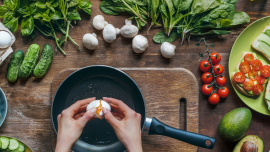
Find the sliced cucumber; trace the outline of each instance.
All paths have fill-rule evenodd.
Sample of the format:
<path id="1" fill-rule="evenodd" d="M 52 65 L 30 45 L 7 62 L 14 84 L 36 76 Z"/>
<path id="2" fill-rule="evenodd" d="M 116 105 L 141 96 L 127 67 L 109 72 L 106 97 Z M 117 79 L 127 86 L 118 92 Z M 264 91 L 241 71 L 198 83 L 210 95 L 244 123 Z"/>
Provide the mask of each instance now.
<path id="1" fill-rule="evenodd" d="M 17 150 L 12 150 L 14 151 L 10 151 L 13 152 L 21 152 Z"/>
<path id="2" fill-rule="evenodd" d="M 265 43 L 267 42 L 261 41 L 260 41 L 258 45 L 258 49 L 268 57 L 270 57 L 270 48 L 269 44 Z"/>
<path id="3" fill-rule="evenodd" d="M 21 143 L 19 143 L 19 148 L 15 150 L 21 151 L 19 152 L 24 152 L 25 150 L 25 146 Z"/>
<path id="4" fill-rule="evenodd" d="M 16 139 L 10 139 L 9 145 L 9 149 L 12 150 L 18 149 L 20 144 Z"/>
<path id="5" fill-rule="evenodd" d="M 5 137 L 1 137 L 0 140 L 2 144 L 1 147 L 1 149 L 7 149 L 9 145 L 9 139 Z"/>

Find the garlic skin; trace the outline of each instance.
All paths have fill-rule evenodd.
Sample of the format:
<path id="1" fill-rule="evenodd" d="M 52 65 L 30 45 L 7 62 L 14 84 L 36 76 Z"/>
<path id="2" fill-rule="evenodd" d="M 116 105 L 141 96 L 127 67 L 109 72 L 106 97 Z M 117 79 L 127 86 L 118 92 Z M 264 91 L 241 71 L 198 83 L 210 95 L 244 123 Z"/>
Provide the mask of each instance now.
<path id="1" fill-rule="evenodd" d="M 89 34 L 91 33 L 88 33 L 84 35 L 83 38 L 83 44 L 87 49 L 91 50 L 95 50 L 98 46 L 98 42 L 97 35 L 95 33 Z"/>
<path id="2" fill-rule="evenodd" d="M 176 46 L 171 44 L 168 42 L 163 42 L 160 49 L 161 51 L 162 56 L 166 58 L 172 58 L 175 54 L 175 52 Z"/>
<path id="3" fill-rule="evenodd" d="M 7 32 L 5 31 L 0 31 L 0 48 L 4 49 L 5 48 L 9 47 L 12 41 L 11 35 Z"/>
<path id="4" fill-rule="evenodd" d="M 132 26 L 132 21 L 127 19 L 125 21 L 126 26 L 125 24 L 121 29 L 121 35 L 126 38 L 132 38 L 137 35 L 139 30 L 138 27 L 137 27 L 133 25 Z"/>
<path id="5" fill-rule="evenodd" d="M 107 23 L 102 15 L 98 15 L 94 17 L 93 22 L 93 26 L 98 30 L 103 30 L 104 28 L 108 23 L 108 21 Z"/>
<path id="6" fill-rule="evenodd" d="M 137 53 L 141 53 L 145 52 L 145 51 L 148 47 L 149 46 L 147 38 L 141 35 L 138 35 L 134 37 L 132 41 L 132 45 L 133 51 Z"/>
<path id="7" fill-rule="evenodd" d="M 97 108 L 100 104 L 100 100 L 96 100 L 94 101 L 93 101 L 87 106 L 86 111 L 87 111 L 93 108 Z M 111 111 L 111 106 L 106 102 L 102 100 L 101 99 L 102 108 L 106 108 L 107 110 Z M 99 114 L 101 118 L 104 118 L 104 115 L 102 109 Z M 97 114 L 95 113 L 94 117 L 97 118 L 98 118 Z"/>
<path id="8" fill-rule="evenodd" d="M 105 26 L 103 30 L 103 37 L 105 41 L 109 43 L 113 43 L 116 39 L 118 34 L 120 33 L 120 29 L 116 28 L 111 24 L 109 24 Z"/>

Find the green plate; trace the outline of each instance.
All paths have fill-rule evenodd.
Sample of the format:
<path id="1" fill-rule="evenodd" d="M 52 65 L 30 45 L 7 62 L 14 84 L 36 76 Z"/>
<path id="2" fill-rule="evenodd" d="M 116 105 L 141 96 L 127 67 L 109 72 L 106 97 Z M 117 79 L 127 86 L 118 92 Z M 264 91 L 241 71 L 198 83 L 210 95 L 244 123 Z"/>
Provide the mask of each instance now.
<path id="1" fill-rule="evenodd" d="M 19 141 L 20 143 L 24 144 L 25 148 L 25 151 L 23 152 L 34 152 L 31 148 L 22 141 L 13 137 L 2 135 L 0 135 L 0 137 L 6 137 L 10 139 L 14 138 L 15 139 Z"/>
<path id="2" fill-rule="evenodd" d="M 242 56 L 243 52 L 255 52 L 257 55 L 258 59 L 264 61 L 269 64 L 270 62 L 260 53 L 252 48 L 251 45 L 253 42 L 259 35 L 264 29 L 264 28 L 270 24 L 270 15 L 269 17 L 265 17 L 258 20 L 254 22 L 245 29 L 239 36 L 235 42 L 232 48 L 229 59 L 229 72 L 230 78 L 231 80 L 231 75 L 235 69 L 235 68 L 239 61 L 241 56 Z M 260 113 L 270 116 L 270 111 L 268 110 L 264 101 L 264 91 L 260 96 L 254 97 L 248 97 L 244 95 L 239 92 L 234 88 L 235 91 L 241 100 L 248 106 L 254 110 Z M 266 84 L 264 87 L 266 88 Z"/>

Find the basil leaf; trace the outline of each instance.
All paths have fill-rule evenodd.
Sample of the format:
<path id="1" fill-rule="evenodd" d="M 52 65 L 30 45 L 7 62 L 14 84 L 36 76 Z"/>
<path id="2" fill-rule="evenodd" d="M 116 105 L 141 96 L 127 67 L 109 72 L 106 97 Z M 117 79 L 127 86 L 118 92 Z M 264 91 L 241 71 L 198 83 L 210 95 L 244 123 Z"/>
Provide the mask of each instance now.
<path id="1" fill-rule="evenodd" d="M 83 9 L 90 8 L 91 8 L 92 4 L 90 1 L 86 0 L 79 0 L 78 3 L 79 8 Z"/>
<path id="2" fill-rule="evenodd" d="M 30 35 L 30 38 L 33 40 L 37 35 L 36 36 L 36 31 L 34 29 L 33 31 Z"/>
<path id="3" fill-rule="evenodd" d="M 46 3 L 49 3 L 51 4 L 55 1 L 53 0 L 46 0 Z M 56 1 L 57 1 L 58 0 L 56 0 Z"/>
<path id="4" fill-rule="evenodd" d="M 21 23 L 21 32 L 23 36 L 28 36 L 33 32 L 34 28 L 34 21 L 32 16 L 31 16 L 27 18 L 24 18 Z"/>
<path id="5" fill-rule="evenodd" d="M 6 24 L 4 25 L 13 33 L 17 30 L 18 26 L 18 18 L 14 18 Z"/>
<path id="6" fill-rule="evenodd" d="M 20 0 L 4 0 L 4 3 L 5 7 L 9 9 L 9 10 L 13 10 L 13 11 L 17 10 L 20 6 Z"/>
<path id="7" fill-rule="evenodd" d="M 170 43 L 175 41 L 178 37 L 178 34 L 176 32 L 172 31 L 170 35 L 168 36 L 163 32 L 165 31 L 161 31 L 157 33 L 156 33 L 153 38 L 153 40 L 155 43 L 159 43 L 168 42 Z"/>
<path id="8" fill-rule="evenodd" d="M 78 12 L 74 9 L 73 10 L 68 12 L 67 14 L 67 18 L 69 21 L 76 20 L 81 20 L 81 18 Z"/>
<path id="9" fill-rule="evenodd" d="M 51 6 L 55 8 L 58 6 L 59 6 L 59 5 L 58 1 L 56 1 L 52 3 Z"/>
<path id="10" fill-rule="evenodd" d="M 78 1 L 72 0 L 70 2 L 69 0 L 68 7 L 69 8 L 74 7 L 78 5 Z"/>
<path id="11" fill-rule="evenodd" d="M 53 20 L 58 20 L 63 19 L 62 13 L 58 11 L 56 11 L 52 13 L 51 18 Z"/>
<path id="12" fill-rule="evenodd" d="M 90 8 L 86 8 L 82 10 L 85 10 L 83 11 L 89 14 L 90 15 L 92 15 L 92 10 Z"/>
<path id="13" fill-rule="evenodd" d="M 29 14 L 29 12 L 28 7 L 22 7 L 17 10 L 20 14 Z"/>
<path id="14" fill-rule="evenodd" d="M 7 12 L 4 16 L 3 20 L 3 24 L 6 24 L 11 21 L 14 17 L 14 13 L 12 12 Z"/>
<path id="15" fill-rule="evenodd" d="M 0 7 L 0 18 L 3 18 L 4 16 L 8 11 L 8 9 L 3 5 L 1 6 Z"/>
<path id="16" fill-rule="evenodd" d="M 27 7 L 25 8 L 29 7 L 30 3 L 31 4 L 30 0 L 20 0 L 20 8 Z"/>
<path id="17" fill-rule="evenodd" d="M 46 4 L 45 4 L 41 2 L 36 2 L 35 4 L 38 8 L 45 9 L 47 8 Z"/>
<path id="18" fill-rule="evenodd" d="M 31 3 L 29 7 L 29 10 L 31 14 L 36 14 L 37 10 L 37 8 L 35 4 L 36 3 Z"/>

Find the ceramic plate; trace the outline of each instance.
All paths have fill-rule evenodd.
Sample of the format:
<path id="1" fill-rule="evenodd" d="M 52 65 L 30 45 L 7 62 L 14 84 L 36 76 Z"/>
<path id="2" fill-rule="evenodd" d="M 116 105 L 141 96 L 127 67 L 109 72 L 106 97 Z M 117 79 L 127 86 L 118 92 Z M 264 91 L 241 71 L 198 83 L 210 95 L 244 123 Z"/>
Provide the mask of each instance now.
<path id="1" fill-rule="evenodd" d="M 25 148 L 25 151 L 23 152 L 34 152 L 32 149 L 23 142 L 20 140 L 13 137 L 2 135 L 0 137 L 6 137 L 10 139 L 13 138 L 19 141 L 20 143 L 24 144 Z"/>
<path id="2" fill-rule="evenodd" d="M 245 29 L 239 36 L 235 42 L 232 48 L 229 59 L 229 72 L 230 78 L 239 60 L 243 53 L 244 52 L 255 52 L 260 60 L 262 60 L 269 64 L 270 62 L 260 53 L 255 50 L 251 47 L 252 42 L 255 40 L 264 29 L 264 28 L 270 24 L 270 17 L 264 17 L 254 22 Z M 270 111 L 268 110 L 264 101 L 264 91 L 260 96 L 254 97 L 248 97 L 244 95 L 239 92 L 234 88 L 235 91 L 241 100 L 248 106 L 254 110 L 260 113 L 270 116 Z"/>

